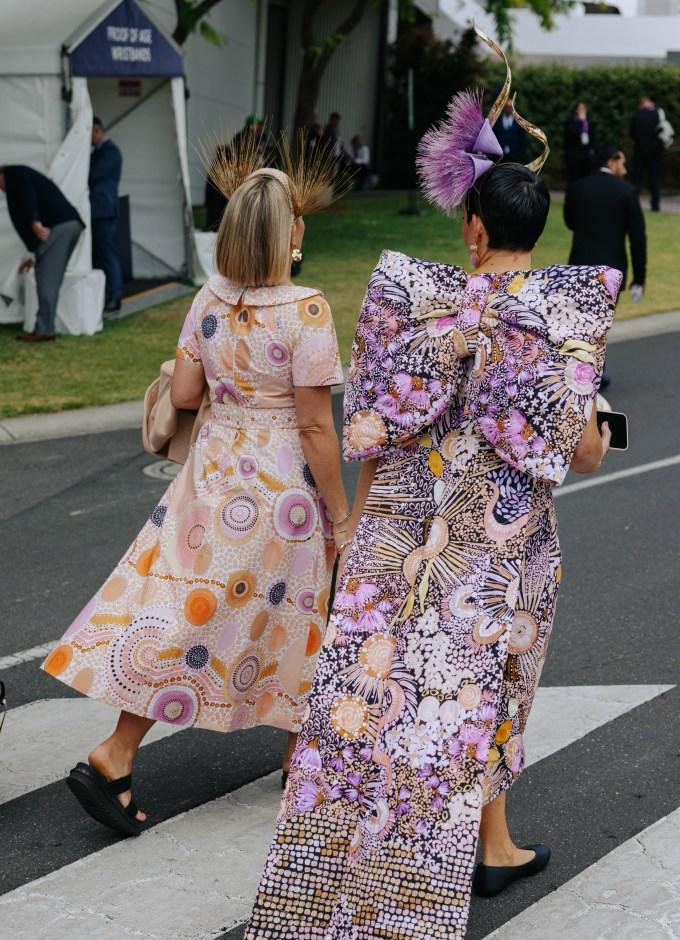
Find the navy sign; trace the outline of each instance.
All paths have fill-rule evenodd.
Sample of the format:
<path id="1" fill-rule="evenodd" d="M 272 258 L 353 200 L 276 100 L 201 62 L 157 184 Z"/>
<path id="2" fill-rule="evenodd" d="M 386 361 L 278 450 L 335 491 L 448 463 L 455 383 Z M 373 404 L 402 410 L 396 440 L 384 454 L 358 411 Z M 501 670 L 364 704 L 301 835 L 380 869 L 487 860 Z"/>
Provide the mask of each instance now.
<path id="1" fill-rule="evenodd" d="M 152 22 L 138 6 L 135 0 L 124 0 L 74 47 L 70 49 L 71 68 L 73 76 L 178 76 L 183 74 L 182 57 L 174 45 Z"/>

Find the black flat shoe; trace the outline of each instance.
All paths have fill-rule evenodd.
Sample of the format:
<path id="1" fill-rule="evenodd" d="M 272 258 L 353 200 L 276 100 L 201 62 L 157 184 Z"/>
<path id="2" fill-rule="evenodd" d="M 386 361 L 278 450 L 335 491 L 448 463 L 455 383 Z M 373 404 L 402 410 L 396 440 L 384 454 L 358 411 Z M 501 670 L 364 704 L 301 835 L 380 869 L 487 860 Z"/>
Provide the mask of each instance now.
<path id="1" fill-rule="evenodd" d="M 124 836 L 135 836 L 140 834 L 145 825 L 136 818 L 138 810 L 133 798 L 125 808 L 117 798 L 119 794 L 131 789 L 132 785 L 131 774 L 113 781 L 108 780 L 88 764 L 79 763 L 70 771 L 66 783 L 82 807 L 93 819 Z"/>
<path id="2" fill-rule="evenodd" d="M 477 865 L 473 879 L 473 890 L 478 896 L 487 897 L 495 896 L 504 890 L 514 881 L 537 874 L 545 868 L 550 860 L 551 850 L 547 845 L 540 844 L 523 847 L 527 850 L 532 850 L 535 854 L 534 858 L 522 865 L 512 866 L 488 866 L 481 863 Z"/>

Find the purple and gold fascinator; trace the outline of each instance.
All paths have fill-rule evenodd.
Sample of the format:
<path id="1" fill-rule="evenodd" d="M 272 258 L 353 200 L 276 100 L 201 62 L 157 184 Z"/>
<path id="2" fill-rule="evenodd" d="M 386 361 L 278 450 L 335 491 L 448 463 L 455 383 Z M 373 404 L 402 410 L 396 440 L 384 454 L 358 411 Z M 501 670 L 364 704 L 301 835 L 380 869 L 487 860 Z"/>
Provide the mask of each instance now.
<path id="1" fill-rule="evenodd" d="M 449 213 L 461 203 L 466 193 L 482 175 L 492 167 L 503 151 L 492 129 L 509 98 L 512 80 L 510 67 L 504 52 L 494 41 L 475 26 L 476 35 L 493 50 L 506 64 L 506 77 L 502 88 L 486 118 L 482 108 L 483 92 L 477 88 L 455 94 L 449 103 L 446 117 L 441 124 L 430 129 L 419 142 L 416 161 L 422 189 L 426 199 Z M 527 166 L 537 173 L 548 158 L 549 149 L 545 133 L 515 112 L 514 96 L 512 100 L 513 112 L 518 124 L 544 144 L 542 155 Z"/>

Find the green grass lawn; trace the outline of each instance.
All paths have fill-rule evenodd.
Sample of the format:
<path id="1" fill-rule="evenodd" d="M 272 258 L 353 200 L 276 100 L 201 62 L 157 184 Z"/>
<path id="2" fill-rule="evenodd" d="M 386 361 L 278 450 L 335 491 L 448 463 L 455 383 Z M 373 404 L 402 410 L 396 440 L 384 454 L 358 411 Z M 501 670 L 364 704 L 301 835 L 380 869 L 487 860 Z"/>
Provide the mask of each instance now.
<path id="1" fill-rule="evenodd" d="M 190 297 L 169 302 L 119 322 L 106 322 L 103 332 L 91 337 L 60 337 L 56 343 L 35 347 L 15 342 L 16 327 L 0 326 L 0 417 L 105 404 L 141 398 L 148 384 L 156 377 L 160 362 L 171 357 Z M 463 264 L 467 261 L 458 220 L 450 220 L 431 208 L 421 217 L 400 215 L 398 210 L 406 204 L 406 196 L 378 192 L 347 198 L 327 212 L 309 218 L 305 240 L 305 261 L 300 282 L 324 290 L 334 313 L 344 361 L 347 361 L 356 319 L 367 280 L 381 250 L 386 247 L 434 260 Z M 635 306 L 626 294 L 618 306 L 618 319 L 680 308 L 680 281 L 677 277 L 677 245 L 680 238 L 680 215 L 646 214 L 649 244 L 648 288 L 643 303 Z M 567 260 L 570 236 L 562 223 L 561 205 L 555 204 L 533 261 L 538 266 Z"/>

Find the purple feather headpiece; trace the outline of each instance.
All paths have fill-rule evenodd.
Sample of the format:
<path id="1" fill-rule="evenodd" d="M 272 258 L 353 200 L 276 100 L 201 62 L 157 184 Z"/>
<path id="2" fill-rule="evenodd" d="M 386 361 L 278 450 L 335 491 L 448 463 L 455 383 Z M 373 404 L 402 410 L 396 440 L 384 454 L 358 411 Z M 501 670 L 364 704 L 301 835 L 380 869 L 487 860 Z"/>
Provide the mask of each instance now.
<path id="1" fill-rule="evenodd" d="M 504 154 L 492 128 L 509 98 L 511 83 L 511 72 L 506 56 L 500 47 L 475 26 L 476 34 L 502 58 L 506 66 L 506 78 L 502 90 L 486 118 L 482 112 L 482 90 L 467 90 L 454 95 L 448 106 L 446 119 L 438 126 L 431 128 L 419 142 L 416 162 L 421 185 L 426 198 L 448 213 L 461 203 L 465 195 L 478 179 L 494 165 L 494 159 Z M 538 172 L 549 152 L 545 135 L 518 115 L 514 108 L 513 98 L 513 113 L 518 123 L 544 143 L 544 154 L 528 166 Z"/>
<path id="2" fill-rule="evenodd" d="M 418 146 L 417 165 L 423 191 L 427 199 L 447 212 L 458 206 L 474 182 L 493 165 L 492 157 L 502 156 L 503 150 L 493 132 L 491 124 L 482 111 L 482 92 L 478 90 L 468 90 L 455 95 L 448 105 L 446 119 L 437 127 L 430 129 L 423 137 Z"/>

